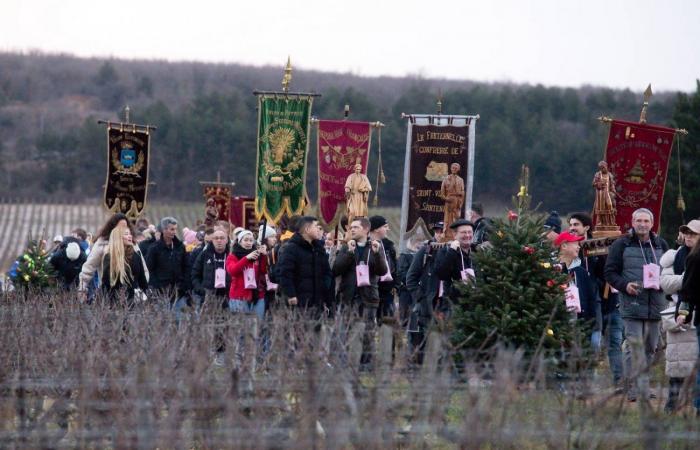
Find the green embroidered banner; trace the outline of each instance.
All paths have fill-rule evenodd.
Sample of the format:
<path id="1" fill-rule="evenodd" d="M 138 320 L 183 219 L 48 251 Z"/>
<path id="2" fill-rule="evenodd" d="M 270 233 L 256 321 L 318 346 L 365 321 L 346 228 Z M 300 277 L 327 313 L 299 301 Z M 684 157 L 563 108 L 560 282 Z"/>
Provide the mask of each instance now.
<path id="1" fill-rule="evenodd" d="M 258 111 L 257 174 L 255 212 L 259 221 L 263 216 L 270 222 L 276 223 L 285 213 L 289 216 L 301 214 L 305 205 L 306 190 L 305 183 L 307 151 L 311 112 L 313 97 L 288 94 L 278 95 L 258 95 Z"/>

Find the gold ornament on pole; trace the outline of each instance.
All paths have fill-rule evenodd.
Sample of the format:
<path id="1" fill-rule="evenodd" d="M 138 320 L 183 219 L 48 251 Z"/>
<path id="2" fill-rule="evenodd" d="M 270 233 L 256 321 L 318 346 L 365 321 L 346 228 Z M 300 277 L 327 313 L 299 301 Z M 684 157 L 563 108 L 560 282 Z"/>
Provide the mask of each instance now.
<path id="1" fill-rule="evenodd" d="M 647 113 L 649 102 L 650 97 L 653 95 L 651 87 L 651 84 L 649 84 L 644 93 L 644 100 L 643 105 L 641 110 L 639 122 L 643 124 L 647 124 Z"/>
<path id="2" fill-rule="evenodd" d="M 282 89 L 285 93 L 289 92 L 289 86 L 291 82 L 292 78 L 292 68 L 291 63 L 289 55 L 288 58 L 285 69 L 284 68 L 284 73 L 282 81 Z"/>

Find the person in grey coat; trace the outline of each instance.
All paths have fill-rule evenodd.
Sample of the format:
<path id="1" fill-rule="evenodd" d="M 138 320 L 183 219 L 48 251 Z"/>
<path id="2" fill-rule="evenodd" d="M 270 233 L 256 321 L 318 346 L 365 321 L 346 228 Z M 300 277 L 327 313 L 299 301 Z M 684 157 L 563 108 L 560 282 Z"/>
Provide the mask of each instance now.
<path id="1" fill-rule="evenodd" d="M 660 259 L 669 248 L 667 243 L 651 231 L 654 223 L 653 213 L 644 207 L 634 211 L 632 218 L 632 231 L 625 236 L 617 239 L 610 248 L 604 271 L 605 280 L 620 293 L 620 309 L 624 324 L 626 338 L 628 344 L 625 353 L 624 363 L 628 385 L 628 401 L 636 401 L 638 391 L 648 392 L 648 367 L 651 362 L 659 340 L 661 313 L 668 305 L 664 292 L 659 287 L 650 287 L 649 271 L 645 280 L 645 266 L 657 273 L 656 282 L 660 282 Z M 635 386 L 631 382 L 632 378 L 636 380 Z"/>

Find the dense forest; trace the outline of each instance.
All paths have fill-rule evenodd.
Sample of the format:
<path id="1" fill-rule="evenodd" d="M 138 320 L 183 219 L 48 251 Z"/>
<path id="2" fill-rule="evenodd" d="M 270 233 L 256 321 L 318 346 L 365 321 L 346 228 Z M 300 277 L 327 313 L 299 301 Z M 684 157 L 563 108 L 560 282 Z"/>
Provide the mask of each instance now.
<path id="1" fill-rule="evenodd" d="M 219 170 L 224 181 L 236 181 L 238 194 L 253 194 L 257 106 L 253 90 L 278 90 L 283 67 L 259 67 L 225 64 L 104 59 L 82 59 L 67 55 L 0 53 L 0 197 L 12 197 L 79 200 L 100 197 L 106 168 L 105 131 L 96 119 L 117 120 L 128 103 L 132 121 L 157 125 L 152 142 L 150 199 L 165 200 L 195 200 L 201 198 L 198 180 L 214 180 Z M 400 205 L 406 127 L 400 113 L 435 113 L 437 96 L 442 96 L 444 114 L 480 114 L 476 142 L 475 198 L 487 204 L 509 204 L 522 163 L 531 167 L 531 193 L 545 208 L 564 212 L 592 207 L 591 179 L 607 138 L 607 126 L 596 120 L 601 114 L 635 121 L 639 116 L 643 86 L 636 92 L 595 87 L 565 88 L 420 78 L 368 77 L 294 69 L 291 90 L 321 93 L 314 104 L 313 115 L 320 118 L 341 118 L 344 104 L 351 105 L 351 119 L 381 121 L 387 125 L 382 132 L 382 153 L 387 181 L 381 188 L 381 204 Z M 692 135 L 682 140 L 684 191 L 689 210 L 685 216 L 698 216 L 700 185 L 693 163 L 698 160 L 700 89 L 695 93 L 655 93 L 649 109 L 649 122 L 688 128 Z M 669 174 L 665 217 L 676 225 L 681 219 L 675 208 L 678 165 L 675 154 Z M 315 137 L 312 133 L 307 179 L 310 199 L 316 199 Z M 373 150 L 369 170 L 374 183 L 377 153 Z M 371 148 L 377 149 L 376 137 Z"/>

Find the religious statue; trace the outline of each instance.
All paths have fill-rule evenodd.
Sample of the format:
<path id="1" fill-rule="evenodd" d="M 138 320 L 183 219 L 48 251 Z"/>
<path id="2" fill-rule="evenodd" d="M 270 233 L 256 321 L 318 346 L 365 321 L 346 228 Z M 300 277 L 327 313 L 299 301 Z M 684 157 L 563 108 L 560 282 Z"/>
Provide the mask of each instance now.
<path id="1" fill-rule="evenodd" d="M 356 217 L 368 217 L 368 201 L 369 193 L 372 189 L 368 177 L 362 173 L 362 164 L 355 164 L 354 173 L 350 174 L 347 179 L 345 185 L 346 211 L 349 225 Z"/>
<path id="2" fill-rule="evenodd" d="M 213 227 L 216 222 L 219 218 L 219 210 L 215 201 L 213 198 L 208 198 L 206 202 L 205 216 L 205 220 L 204 222 L 207 227 Z"/>
<path id="3" fill-rule="evenodd" d="M 595 173 L 592 183 L 596 190 L 594 204 L 595 225 L 593 233 L 594 237 L 602 237 L 615 236 L 620 234 L 619 228 L 616 223 L 615 190 L 615 185 L 612 173 L 609 172 L 607 162 L 601 160 L 598 165 L 599 171 Z"/>
<path id="4" fill-rule="evenodd" d="M 453 232 L 448 226 L 460 218 L 462 208 L 464 204 L 465 194 L 464 180 L 458 174 L 461 167 L 459 163 L 452 163 L 450 167 L 450 174 L 443 179 L 440 191 L 440 196 L 445 200 L 444 213 L 444 217 L 443 221 L 446 228 L 446 239 L 451 239 Z"/>

